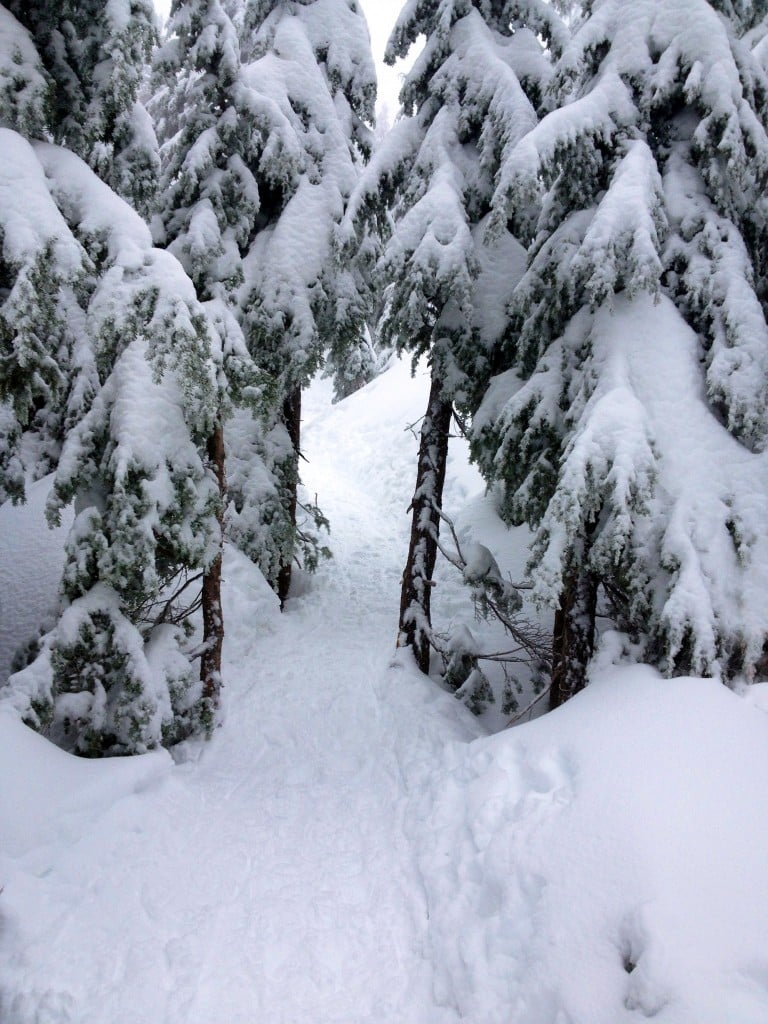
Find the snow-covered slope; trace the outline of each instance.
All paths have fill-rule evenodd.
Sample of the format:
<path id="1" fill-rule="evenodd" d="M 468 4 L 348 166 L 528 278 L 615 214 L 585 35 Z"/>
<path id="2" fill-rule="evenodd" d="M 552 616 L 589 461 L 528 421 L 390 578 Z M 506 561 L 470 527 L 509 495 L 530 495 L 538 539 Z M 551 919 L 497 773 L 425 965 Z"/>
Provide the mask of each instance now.
<path id="1" fill-rule="evenodd" d="M 327 381 L 315 385 L 306 402 L 304 478 L 331 518 L 334 558 L 312 579 L 301 579 L 283 615 L 259 574 L 233 550 L 226 558 L 226 720 L 210 744 L 136 758 L 87 763 L 63 754 L 4 714 L 0 726 L 0 1020 L 4 1024 L 391 1024 L 626 1024 L 653 1016 L 663 1024 L 764 1024 L 768 1017 L 768 796 L 768 701 L 756 687 L 745 700 L 705 680 L 662 681 L 649 668 L 612 666 L 608 642 L 592 687 L 556 713 L 490 737 L 462 705 L 416 672 L 405 654 L 392 655 L 416 441 L 406 427 L 422 414 L 427 381 L 398 364 L 361 392 L 331 408 Z M 457 447 L 448 499 L 462 524 L 474 508 L 497 530 Z M 460 591 L 446 574 L 441 607 L 459 611 Z"/>
<path id="2" fill-rule="evenodd" d="M 647 666 L 607 666 L 593 673 L 592 685 L 557 712 L 493 737 L 442 749 L 443 767 L 434 769 L 440 750 L 421 753 L 422 773 L 407 819 L 418 850 L 430 914 L 430 954 L 435 970 L 435 993 L 473 1024 L 629 1024 L 651 1018 L 667 1024 L 764 1024 L 768 1019 L 768 883 L 766 879 L 768 801 L 763 783 L 768 764 L 768 715 L 715 681 L 698 679 L 665 680 Z M 400 752 L 410 779 L 416 768 L 404 745 Z"/>

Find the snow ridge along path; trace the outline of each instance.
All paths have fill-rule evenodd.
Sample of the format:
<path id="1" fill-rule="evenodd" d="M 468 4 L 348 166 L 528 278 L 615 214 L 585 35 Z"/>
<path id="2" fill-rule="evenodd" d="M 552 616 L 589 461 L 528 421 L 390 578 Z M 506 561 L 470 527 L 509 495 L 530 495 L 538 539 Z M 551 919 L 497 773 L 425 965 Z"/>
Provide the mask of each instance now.
<path id="1" fill-rule="evenodd" d="M 403 427 L 419 417 L 426 387 L 400 364 L 383 392 L 380 380 L 346 402 L 328 410 L 326 383 L 316 385 L 305 410 L 306 481 L 331 519 L 334 558 L 290 600 L 282 616 L 269 589 L 245 559 L 229 550 L 226 561 L 226 721 L 210 744 L 189 749 L 187 761 L 174 765 L 165 753 L 120 762 L 78 763 L 7 720 L 16 742 L 28 748 L 27 767 L 64 781 L 34 797 L 15 846 L 0 864 L 6 889 L 0 955 L 0 1019 L 5 1024 L 351 1024 L 405 1021 L 442 1024 L 456 1020 L 455 1013 L 435 1007 L 426 948 L 427 911 L 415 857 L 402 830 L 408 792 L 396 751 L 394 719 L 374 692 L 392 656 L 416 442 L 403 444 Z M 13 806 L 2 820 L 20 817 Z"/>

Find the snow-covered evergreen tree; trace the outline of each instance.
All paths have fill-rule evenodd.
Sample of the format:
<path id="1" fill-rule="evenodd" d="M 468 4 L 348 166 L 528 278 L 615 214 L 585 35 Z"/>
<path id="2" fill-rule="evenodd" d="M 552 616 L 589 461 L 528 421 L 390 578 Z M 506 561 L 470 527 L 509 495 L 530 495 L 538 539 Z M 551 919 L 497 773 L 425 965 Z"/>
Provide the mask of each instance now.
<path id="1" fill-rule="evenodd" d="M 299 551 L 311 566 L 320 550 L 314 536 L 296 523 L 301 392 L 331 346 L 338 355 L 362 334 L 364 312 L 336 235 L 346 200 L 356 181 L 359 158 L 367 151 L 376 85 L 366 24 L 357 4 L 330 0 L 264 2 L 225 6 L 216 0 L 180 0 L 172 8 L 168 39 L 156 61 L 154 110 L 163 111 L 160 129 L 163 146 L 163 242 L 181 259 L 205 299 L 216 298 L 233 309 L 245 331 L 251 355 L 273 379 L 272 406 L 257 417 L 238 412 L 228 436 L 229 531 L 233 540 L 255 560 L 283 599 L 287 596 L 292 562 Z M 324 521 L 319 511 L 308 505 L 307 514 L 320 526 Z"/>
<path id="2" fill-rule="evenodd" d="M 37 245 L 24 244 L 23 238 L 15 239 L 3 221 L 2 234 L 0 309 L 0 500 L 23 500 L 25 477 L 20 451 L 23 432 L 35 424 L 41 443 L 37 445 L 39 462 L 60 438 L 59 422 L 66 389 L 66 378 L 56 349 L 51 350 L 49 337 L 59 335 L 61 345 L 68 347 L 72 340 L 65 337 L 66 303 L 75 299 L 68 287 L 81 277 L 80 255 L 67 245 L 55 245 L 55 232 L 39 233 Z M 30 36 L 5 8 L 0 6 L 0 122 L 24 136 L 42 137 L 45 131 L 50 99 L 50 84 Z M 0 215 L 5 221 L 15 208 L 21 182 L 12 162 L 6 159 L 0 167 Z M 17 140 L 14 131 L 6 131 L 8 140 Z M 37 228 L 44 229 L 44 218 L 37 219 Z M 45 464 L 39 476 L 48 470 Z"/>
<path id="3" fill-rule="evenodd" d="M 237 30 L 219 1 L 174 3 L 165 44 L 154 56 L 152 110 L 157 119 L 162 148 L 162 171 L 154 224 L 157 237 L 182 262 L 210 316 L 223 327 L 224 346 L 218 376 L 218 411 L 206 445 L 217 476 L 221 502 L 220 525 L 223 529 L 227 490 L 225 422 L 239 405 L 250 404 L 260 381 L 255 367 L 236 344 L 243 339 L 232 310 L 237 289 L 242 283 L 241 254 L 253 232 L 258 201 L 256 184 L 247 166 L 254 149 L 255 124 L 244 108 Z M 201 668 L 205 686 L 214 693 L 219 687 L 224 629 L 221 601 L 221 553 L 204 574 L 202 589 L 204 639 Z M 245 470 L 252 475 L 263 464 L 256 454 Z M 231 336 L 235 341 L 234 349 L 226 342 Z"/>
<path id="4" fill-rule="evenodd" d="M 139 752 L 212 727 L 217 694 L 197 678 L 185 627 L 186 614 L 200 588 L 197 579 L 220 558 L 219 491 L 213 467 L 205 457 L 207 440 L 214 430 L 218 408 L 216 370 L 208 322 L 180 265 L 168 255 L 153 249 L 145 226 L 128 222 L 113 193 L 104 187 L 102 194 L 92 184 L 81 189 L 85 205 L 72 207 L 76 231 L 85 218 L 101 220 L 117 257 L 109 292 L 97 292 L 87 313 L 97 352 L 111 368 L 87 413 L 66 437 L 49 508 L 52 517 L 73 500 L 77 516 L 66 546 L 62 616 L 45 643 L 42 664 L 27 670 L 36 681 L 50 651 L 53 698 L 49 731 L 55 741 L 89 755 Z M 78 166 L 56 152 L 53 173 L 77 181 Z"/>
<path id="5" fill-rule="evenodd" d="M 263 134 L 256 175 L 259 189 L 259 227 L 244 262 L 245 283 L 241 293 L 243 324 L 252 354 L 277 383 L 280 408 L 269 433 L 287 456 L 274 460 L 282 508 L 287 511 L 289 528 L 280 554 L 276 585 L 281 600 L 288 595 L 292 565 L 304 531 L 297 528 L 301 405 L 301 393 L 332 347 L 336 354 L 357 348 L 364 329 L 365 308 L 356 289 L 356 277 L 338 230 L 347 201 L 357 181 L 360 163 L 370 149 L 375 98 L 375 77 L 366 22 L 357 0 L 271 0 L 251 0 L 246 5 L 242 34 L 246 84 L 273 120 Z M 324 522 L 318 508 L 304 507 L 309 527 Z M 305 557 L 316 558 L 318 547 L 311 543 Z"/>
<path id="6" fill-rule="evenodd" d="M 193 579 L 206 571 L 220 554 L 220 493 L 205 449 L 219 409 L 218 369 L 237 329 L 199 304 L 193 286 L 172 254 L 153 248 L 148 226 L 85 163 L 67 149 L 33 139 L 46 132 L 51 83 L 29 34 L 5 8 L 0 8 L 0 100 L 3 120 L 0 177 L 0 226 L 3 289 L 0 297 L 0 397 L 2 401 L 2 484 L 5 492 L 22 499 L 25 473 L 34 476 L 57 466 L 50 516 L 55 519 L 62 507 L 73 500 L 77 517 L 68 540 L 59 619 L 40 644 L 33 662 L 14 676 L 4 695 L 30 723 L 76 752 L 93 755 L 142 751 L 210 726 L 216 698 L 194 674 L 191 642 L 184 634 L 185 607 Z M 241 357 L 248 358 L 240 335 Z"/>
<path id="7" fill-rule="evenodd" d="M 549 75 L 549 64 L 538 38 L 543 36 L 555 51 L 564 43 L 565 31 L 553 10 L 539 3 L 474 3 L 467 0 L 410 1 L 405 7 L 392 34 L 385 59 L 391 62 L 406 55 L 422 34 L 427 41 L 400 93 L 404 115 L 374 156 L 350 213 L 357 223 L 373 221 L 387 241 L 377 269 L 383 286 L 389 286 L 381 334 L 401 351 L 428 357 L 432 380 L 428 409 L 422 428 L 410 547 L 403 583 L 400 618 L 400 643 L 413 647 L 419 664 L 425 671 L 429 663 L 431 579 L 435 558 L 449 428 L 454 404 L 464 412 L 472 412 L 489 376 L 496 344 L 505 326 L 504 303 L 524 266 L 524 252 L 516 236 L 526 228 L 532 212 L 528 196 L 491 239 L 488 233 L 490 211 L 500 165 L 518 140 L 536 124 L 538 105 Z"/>
<path id="8" fill-rule="evenodd" d="M 768 213 L 768 82 L 740 35 L 757 13 L 753 4 L 711 4 L 701 0 L 595 0 L 587 8 L 557 68 L 552 94 L 561 104 L 516 146 L 505 161 L 495 199 L 495 222 L 500 226 L 545 182 L 548 188 L 527 271 L 514 294 L 502 374 L 492 384 L 476 425 L 476 452 L 489 476 L 504 480 L 508 519 L 538 527 L 533 562 L 538 596 L 557 610 L 553 704 L 584 686 L 600 585 L 610 611 L 623 626 L 647 640 L 647 655 L 669 671 L 752 672 L 768 634 L 764 546 L 756 508 L 764 501 L 768 428 L 768 346 L 766 272 Z"/>
<path id="9" fill-rule="evenodd" d="M 55 140 L 81 156 L 115 191 L 146 216 L 151 212 L 159 167 L 156 138 L 148 113 L 139 100 L 139 92 L 156 38 L 155 11 L 150 0 L 8 0 L 7 7 L 30 32 L 52 84 L 47 125 Z"/>
<path id="10" fill-rule="evenodd" d="M 218 299 L 231 305 L 243 280 L 242 257 L 255 231 L 259 199 L 258 187 L 251 166 L 258 161 L 261 124 L 249 105 L 253 98 L 243 83 L 237 30 L 223 4 L 216 0 L 179 0 L 172 6 L 166 40 L 154 58 L 152 111 L 156 118 L 162 146 L 161 195 L 158 208 L 163 242 L 185 266 L 202 300 Z"/>

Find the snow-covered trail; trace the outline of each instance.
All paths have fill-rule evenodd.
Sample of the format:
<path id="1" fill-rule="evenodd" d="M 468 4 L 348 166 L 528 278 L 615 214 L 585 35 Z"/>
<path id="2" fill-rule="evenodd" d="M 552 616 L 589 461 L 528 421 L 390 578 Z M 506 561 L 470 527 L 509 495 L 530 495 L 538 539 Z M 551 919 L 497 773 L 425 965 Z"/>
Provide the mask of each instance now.
<path id="1" fill-rule="evenodd" d="M 434 1007 L 426 942 L 427 917 L 424 890 L 402 825 L 408 790 L 397 755 L 392 715 L 385 712 L 374 690 L 392 656 L 412 472 L 407 444 L 388 444 L 388 434 L 418 417 L 424 386 L 398 367 L 402 387 L 387 386 L 389 407 L 383 411 L 374 383 L 365 393 L 330 411 L 311 399 L 305 411 L 306 482 L 332 520 L 334 556 L 280 614 L 259 576 L 233 552 L 227 559 L 226 722 L 210 744 L 176 767 L 162 757 L 111 806 L 84 816 L 62 811 L 46 858 L 35 848 L 30 875 L 12 877 L 9 904 L 18 908 L 2 1012 L 3 1024 L 331 1024 L 453 1022 L 454 1013 Z"/>

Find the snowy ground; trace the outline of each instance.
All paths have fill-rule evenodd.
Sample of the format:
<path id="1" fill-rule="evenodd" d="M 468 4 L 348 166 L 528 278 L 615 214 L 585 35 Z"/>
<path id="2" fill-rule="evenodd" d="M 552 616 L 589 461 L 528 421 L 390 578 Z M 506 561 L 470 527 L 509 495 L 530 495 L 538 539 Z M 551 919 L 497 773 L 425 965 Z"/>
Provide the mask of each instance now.
<path id="1" fill-rule="evenodd" d="M 612 666 L 610 637 L 592 687 L 559 712 L 494 736 L 393 650 L 416 440 L 404 427 L 421 415 L 427 384 L 397 365 L 363 392 L 330 409 L 324 382 L 314 388 L 305 407 L 306 482 L 332 520 L 335 558 L 299 588 L 282 616 L 259 575 L 233 551 L 227 558 L 227 720 L 210 745 L 189 748 L 177 764 L 166 753 L 95 763 L 70 758 L 5 715 L 0 719 L 0 1023 L 5 1024 L 504 1024 L 627 1024 L 653 1017 L 664 1024 L 767 1024 L 768 1015 L 768 697 L 755 687 L 747 700 L 704 680 L 661 681 L 649 668 Z M 462 518 L 490 516 L 473 475 L 456 452 L 449 499 Z M 31 567 L 56 555 L 34 542 L 32 522 L 1 515 L 6 568 L 24 544 Z M 460 593 L 446 576 L 440 602 L 459 613 Z"/>

